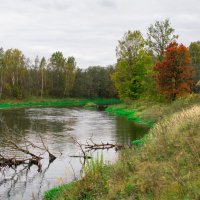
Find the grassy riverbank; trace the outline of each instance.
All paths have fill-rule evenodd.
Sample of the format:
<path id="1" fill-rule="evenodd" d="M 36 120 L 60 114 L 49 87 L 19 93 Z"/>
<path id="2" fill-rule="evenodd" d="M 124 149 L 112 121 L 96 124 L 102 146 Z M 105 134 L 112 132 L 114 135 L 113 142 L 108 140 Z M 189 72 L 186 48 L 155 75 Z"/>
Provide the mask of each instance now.
<path id="1" fill-rule="evenodd" d="M 95 162 L 91 162 L 84 170 L 86 175 L 81 180 L 55 188 L 45 193 L 45 200 L 79 199 L 92 200 L 97 199 L 101 200 L 114 199 L 142 199 L 148 200 L 152 199 L 173 200 L 194 200 L 200 198 L 200 127 L 199 123 L 200 119 L 200 100 L 198 96 L 191 96 L 186 99 L 180 99 L 170 104 L 140 101 L 122 105 L 112 106 L 111 110 L 116 113 L 117 109 L 121 111 L 118 114 L 122 113 L 122 109 L 126 113 L 130 111 L 126 116 L 138 116 L 141 122 L 151 120 L 155 123 L 151 129 L 145 142 L 141 147 L 135 147 L 121 152 L 119 160 L 113 165 L 104 166 L 101 161 Z"/>
<path id="2" fill-rule="evenodd" d="M 132 107 L 129 105 L 123 104 L 119 104 L 121 105 L 109 106 L 105 111 L 107 112 L 115 115 L 122 116 L 124 116 L 128 118 L 126 119 L 136 122 L 134 123 L 142 124 L 146 125 L 150 127 L 154 124 L 154 121 L 149 119 L 142 119 L 142 118 L 138 113 L 138 112 L 137 108 Z"/>
<path id="3" fill-rule="evenodd" d="M 36 107 L 40 106 L 44 107 L 49 106 L 84 106 L 88 104 L 89 103 L 91 103 L 99 105 L 109 105 L 119 103 L 123 102 L 122 101 L 118 99 L 62 99 L 44 98 L 32 98 L 30 99 L 18 100 L 14 99 L 8 100 L 1 100 L 0 103 L 0 109 L 12 108 L 25 107 Z"/>

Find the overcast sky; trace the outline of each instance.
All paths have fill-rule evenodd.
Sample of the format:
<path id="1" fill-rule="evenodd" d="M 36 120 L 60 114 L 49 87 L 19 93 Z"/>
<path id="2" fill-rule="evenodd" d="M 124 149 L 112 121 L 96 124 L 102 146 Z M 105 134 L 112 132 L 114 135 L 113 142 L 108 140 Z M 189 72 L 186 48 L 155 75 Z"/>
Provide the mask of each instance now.
<path id="1" fill-rule="evenodd" d="M 147 27 L 157 20 L 163 20 L 169 17 L 172 27 L 176 29 L 176 34 L 179 34 L 179 41 L 186 45 L 190 45 L 190 42 L 200 40 L 200 0 L 0 0 L 0 44 L 4 49 L 15 48 L 22 50 L 24 54 L 32 59 L 37 55 L 41 58 L 42 56 L 49 57 L 54 51 L 62 51 L 65 57 L 74 56 L 79 67 L 84 68 L 94 65 L 107 65 L 116 63 L 115 49 L 117 42 L 127 30 L 141 30 L 145 37 Z"/>

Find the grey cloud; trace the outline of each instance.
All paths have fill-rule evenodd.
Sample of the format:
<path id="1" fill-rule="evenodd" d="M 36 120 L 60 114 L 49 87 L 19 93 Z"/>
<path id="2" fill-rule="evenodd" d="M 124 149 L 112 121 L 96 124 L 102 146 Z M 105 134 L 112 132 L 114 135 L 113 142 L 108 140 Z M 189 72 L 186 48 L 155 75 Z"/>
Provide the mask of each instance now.
<path id="1" fill-rule="evenodd" d="M 65 56 L 75 55 L 79 67 L 86 67 L 92 65 L 106 65 L 116 63 L 115 50 L 117 42 L 127 30 L 131 30 L 140 29 L 144 35 L 148 26 L 158 20 L 162 20 L 166 18 L 170 19 L 172 25 L 180 36 L 179 41 L 187 45 L 191 42 L 200 39 L 200 25 L 199 21 L 200 15 L 200 2 L 197 0 L 143 0 L 138 1 L 128 0 L 16 0 L 2 0 L 0 8 L 0 45 L 5 49 L 13 47 L 21 49 L 25 55 L 33 59 L 36 55 L 49 57 L 55 51 L 63 51 Z"/>
<path id="2" fill-rule="evenodd" d="M 110 7 L 108 8 L 112 7 L 116 7 L 115 1 L 111 0 L 99 0 L 100 5 L 107 7 Z"/>

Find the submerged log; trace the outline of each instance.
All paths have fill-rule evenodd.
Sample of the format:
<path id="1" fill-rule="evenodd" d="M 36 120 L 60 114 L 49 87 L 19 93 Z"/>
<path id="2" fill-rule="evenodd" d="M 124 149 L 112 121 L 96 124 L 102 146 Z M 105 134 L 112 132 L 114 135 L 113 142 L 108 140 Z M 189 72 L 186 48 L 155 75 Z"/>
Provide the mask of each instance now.
<path id="1" fill-rule="evenodd" d="M 102 111 L 103 111 L 109 106 L 107 105 L 98 105 L 96 106 L 97 110 Z"/>
<path id="2" fill-rule="evenodd" d="M 49 156 L 49 163 L 53 162 L 56 158 L 49 150 L 45 144 L 41 136 L 40 136 L 44 148 L 37 146 L 31 142 L 27 140 L 25 140 L 25 145 L 24 147 L 17 145 L 14 141 L 10 140 L 7 140 L 6 142 L 11 145 L 14 150 L 15 148 L 15 150 L 23 153 L 26 158 L 22 159 L 19 159 L 15 157 L 11 157 L 11 158 L 5 156 L 1 154 L 0 155 L 0 169 L 7 166 L 10 167 L 17 167 L 18 165 L 25 164 L 29 166 L 33 165 L 37 165 L 39 170 L 41 170 L 41 165 L 40 161 L 44 158 L 42 157 L 41 156 L 42 153 L 38 152 L 38 156 L 29 149 L 28 148 L 31 144 L 32 148 L 36 148 L 44 151 L 43 153 L 47 152 Z M 28 143 L 29 145 L 26 144 Z"/>
<path id="3" fill-rule="evenodd" d="M 53 155 L 49 150 L 45 144 L 43 140 L 41 135 L 39 135 L 42 143 L 45 149 L 48 153 L 49 157 L 49 163 L 52 163 L 56 158 L 57 157 Z"/>
<path id="4" fill-rule="evenodd" d="M 3 157 L 4 158 L 0 158 L 0 167 L 7 167 L 5 166 L 12 167 L 17 167 L 19 165 L 23 164 L 34 165 L 32 164 L 38 165 L 38 159 L 36 159 L 36 160 L 32 158 L 24 159 L 11 158 L 7 158 Z"/>
<path id="5" fill-rule="evenodd" d="M 9 140 L 8 142 L 13 145 L 15 149 L 24 153 L 31 156 L 33 158 L 39 160 L 43 158 L 41 157 L 36 155 L 31 152 L 26 148 L 27 149 L 24 149 L 13 142 L 14 141 Z"/>
<path id="6" fill-rule="evenodd" d="M 122 145 L 117 144 L 113 144 L 106 142 L 108 143 L 103 143 L 103 142 L 99 144 L 97 144 L 92 141 L 92 144 L 87 144 L 85 145 L 85 149 L 90 150 L 90 151 L 93 150 L 98 150 L 103 149 L 101 150 L 115 148 L 116 152 L 117 151 L 121 149 L 125 147 Z"/>
<path id="7" fill-rule="evenodd" d="M 108 149 L 106 150 L 113 148 L 114 148 L 116 152 L 117 151 L 123 148 L 125 148 L 125 146 L 124 145 L 108 143 L 109 142 L 105 143 L 102 142 L 98 144 L 93 142 L 92 137 L 89 139 L 90 143 L 89 144 L 87 140 L 86 143 L 87 144 L 81 144 L 76 138 L 72 137 L 72 138 L 74 141 L 79 147 L 82 153 L 82 155 L 73 155 L 69 157 L 82 158 L 84 158 L 84 163 L 85 161 L 85 159 L 91 159 L 92 157 L 93 156 L 88 156 L 88 153 L 92 151 L 92 150 L 94 151 L 102 149 L 103 150 Z"/>

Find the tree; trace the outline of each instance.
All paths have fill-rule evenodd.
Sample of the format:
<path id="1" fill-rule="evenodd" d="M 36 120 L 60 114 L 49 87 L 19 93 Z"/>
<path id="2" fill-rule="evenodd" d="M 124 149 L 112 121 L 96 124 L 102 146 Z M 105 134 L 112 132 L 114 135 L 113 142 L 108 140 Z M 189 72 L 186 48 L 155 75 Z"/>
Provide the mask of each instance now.
<path id="1" fill-rule="evenodd" d="M 194 68 L 196 72 L 195 76 L 194 77 L 195 86 L 193 87 L 193 91 L 199 93 L 200 91 L 200 41 L 196 41 L 198 42 L 192 42 L 189 47 L 189 51 L 191 59 L 191 64 Z"/>
<path id="2" fill-rule="evenodd" d="M 128 31 L 121 40 L 120 40 L 116 49 L 117 57 L 118 58 L 116 66 L 115 71 L 112 76 L 112 80 L 113 80 L 121 98 L 130 98 L 135 99 L 139 98 L 139 97 L 143 91 L 143 86 L 145 81 L 146 69 L 152 65 L 152 57 L 145 47 L 145 42 L 140 31 Z"/>
<path id="3" fill-rule="evenodd" d="M 26 73 L 27 71 L 25 62 L 25 58 L 21 51 L 17 49 L 8 49 L 5 53 L 3 57 L 3 63 L 5 70 L 7 82 L 6 88 L 8 93 L 12 92 L 11 93 L 11 95 L 14 97 L 20 98 L 25 95 L 24 84 L 25 86 Z"/>
<path id="4" fill-rule="evenodd" d="M 169 99 L 173 101 L 174 100 L 175 100 L 177 96 L 182 96 L 191 92 L 191 87 L 193 83 L 192 78 L 194 75 L 194 71 L 193 67 L 190 66 L 190 61 L 189 52 L 187 48 L 183 45 L 175 42 L 171 42 L 167 47 L 164 52 L 164 56 L 162 61 L 158 61 L 156 64 L 154 69 L 158 72 L 156 76 L 157 84 L 160 91 L 162 93 Z"/>
<path id="5" fill-rule="evenodd" d="M 106 67 L 98 66 L 92 66 L 84 70 L 77 68 L 76 70 L 76 74 L 73 89 L 73 96 L 75 97 L 79 97 L 92 98 L 99 97 L 104 98 L 117 97 L 117 92 L 113 82 L 111 79 L 111 75 L 115 69 L 111 66 Z"/>
<path id="6" fill-rule="evenodd" d="M 68 58 L 65 64 L 64 75 L 64 95 L 67 97 L 69 97 L 71 94 L 74 84 L 75 80 L 76 66 L 76 62 L 74 57 L 68 57 Z"/>
<path id="7" fill-rule="evenodd" d="M 46 61 L 44 57 L 43 57 L 40 62 L 39 68 L 41 73 L 41 97 L 43 97 L 44 83 L 44 70 L 46 65 Z"/>
<path id="8" fill-rule="evenodd" d="M 195 79 L 196 82 L 200 80 L 200 41 L 196 41 L 198 42 L 192 42 L 189 47 L 189 51 L 191 59 L 191 64 L 195 69 L 196 72 Z"/>
<path id="9" fill-rule="evenodd" d="M 32 63 L 29 58 L 25 58 L 25 57 L 21 51 L 17 49 L 9 49 L 4 52 L 3 49 L 0 49 L 0 98 L 4 97 L 13 98 L 23 98 L 29 96 L 38 96 L 42 97 L 46 95 L 53 97 L 116 97 L 117 93 L 113 83 L 111 80 L 111 73 L 113 73 L 113 67 L 107 67 L 105 68 L 100 66 L 90 67 L 87 69 L 82 70 L 76 68 L 76 62 L 74 57 L 65 58 L 61 52 L 56 52 L 52 54 L 51 58 L 46 61 L 44 57 L 41 59 L 39 59 L 38 55 Z"/>
<path id="10" fill-rule="evenodd" d="M 127 60 L 129 65 L 132 65 L 134 61 L 134 60 L 141 50 L 144 49 L 145 41 L 141 33 L 142 32 L 135 30 L 137 31 L 132 31 L 134 32 L 129 31 L 126 33 L 124 35 L 122 39 L 118 41 L 118 45 L 116 48 L 116 53 L 118 60 Z"/>
<path id="11" fill-rule="evenodd" d="M 64 94 L 65 87 L 64 80 L 64 73 L 66 62 L 66 60 L 61 52 L 58 51 L 58 52 L 53 53 L 50 59 L 50 63 L 51 69 L 50 67 L 51 73 L 51 77 L 52 87 L 50 93 L 51 95 L 56 96 L 63 96 Z"/>
<path id="12" fill-rule="evenodd" d="M 3 59 L 4 53 L 3 48 L 0 48 L 0 100 L 2 98 L 3 86 Z"/>
<path id="13" fill-rule="evenodd" d="M 163 21 L 156 21 L 155 24 L 151 24 L 149 28 L 148 27 L 147 36 L 148 36 L 147 40 L 147 44 L 152 52 L 153 52 L 158 59 L 161 60 L 163 56 L 164 51 L 168 44 L 177 39 L 178 39 L 178 35 L 174 35 L 174 31 L 176 31 L 171 27 L 168 19 L 167 19 Z"/>
<path id="14" fill-rule="evenodd" d="M 86 74 L 85 70 L 78 68 L 76 70 L 74 83 L 73 90 L 73 94 L 72 92 L 73 97 L 89 97 L 87 96 L 88 92 L 87 83 L 88 80 L 86 78 Z"/>

